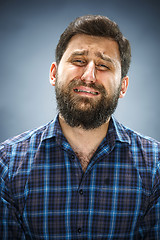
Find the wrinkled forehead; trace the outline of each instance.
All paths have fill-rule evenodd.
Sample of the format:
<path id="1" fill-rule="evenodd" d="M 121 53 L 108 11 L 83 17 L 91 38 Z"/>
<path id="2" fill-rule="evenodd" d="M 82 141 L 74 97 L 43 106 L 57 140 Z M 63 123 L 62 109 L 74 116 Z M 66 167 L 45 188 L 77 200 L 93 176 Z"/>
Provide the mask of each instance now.
<path id="1" fill-rule="evenodd" d="M 68 45 L 63 55 L 64 57 L 72 55 L 82 55 L 87 56 L 92 55 L 100 58 L 104 60 L 112 59 L 115 61 L 120 61 L 120 55 L 118 43 L 112 39 L 105 37 L 92 36 L 83 34 L 78 34 L 74 36 L 73 36 L 68 44 Z"/>

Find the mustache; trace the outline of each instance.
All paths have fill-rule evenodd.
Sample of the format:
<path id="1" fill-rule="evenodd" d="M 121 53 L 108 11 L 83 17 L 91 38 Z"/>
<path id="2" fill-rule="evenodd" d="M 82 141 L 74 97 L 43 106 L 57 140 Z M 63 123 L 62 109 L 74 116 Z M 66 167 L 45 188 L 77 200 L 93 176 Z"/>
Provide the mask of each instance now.
<path id="1" fill-rule="evenodd" d="M 96 83 L 91 83 L 93 82 L 89 83 L 85 83 L 87 82 L 80 80 L 82 79 L 74 79 L 68 84 L 68 88 L 72 89 L 72 88 L 76 87 L 80 87 L 82 86 L 92 88 L 97 91 L 101 93 L 102 94 L 107 94 L 107 93 L 104 87 L 102 87 L 104 86 Z"/>

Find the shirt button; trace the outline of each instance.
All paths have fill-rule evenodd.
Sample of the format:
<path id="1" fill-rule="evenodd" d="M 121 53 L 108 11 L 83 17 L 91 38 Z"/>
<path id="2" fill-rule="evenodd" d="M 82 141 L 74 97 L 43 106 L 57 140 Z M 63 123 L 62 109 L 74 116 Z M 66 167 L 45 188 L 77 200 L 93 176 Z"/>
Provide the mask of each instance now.
<path id="1" fill-rule="evenodd" d="M 81 233 L 82 231 L 82 229 L 80 228 L 78 228 L 78 233 Z"/>
<path id="2" fill-rule="evenodd" d="M 73 155 L 71 155 L 71 159 L 74 159 L 76 157 Z"/>
<path id="3" fill-rule="evenodd" d="M 83 195 L 83 190 L 81 188 L 79 191 L 80 195 Z"/>

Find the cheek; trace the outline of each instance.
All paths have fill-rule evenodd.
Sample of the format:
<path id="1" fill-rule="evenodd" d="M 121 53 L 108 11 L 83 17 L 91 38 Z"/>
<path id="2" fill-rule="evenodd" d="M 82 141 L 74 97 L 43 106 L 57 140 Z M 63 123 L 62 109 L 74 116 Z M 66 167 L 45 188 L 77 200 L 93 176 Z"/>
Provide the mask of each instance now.
<path id="1" fill-rule="evenodd" d="M 68 66 L 62 69 L 61 67 L 58 71 L 58 76 L 59 82 L 67 83 L 76 78 L 79 79 L 81 76 L 83 71 L 82 68 L 75 66 Z"/>
<path id="2" fill-rule="evenodd" d="M 114 75 L 108 72 L 107 73 L 105 72 L 99 72 L 96 77 L 97 77 L 97 81 L 100 85 L 101 83 L 107 91 L 108 93 L 114 89 L 115 81 L 113 76 Z"/>
<path id="3" fill-rule="evenodd" d="M 57 81 L 59 86 L 65 85 L 68 81 L 69 77 L 68 73 L 66 73 L 68 72 L 62 69 L 60 69 L 57 74 Z"/>
<path id="4" fill-rule="evenodd" d="M 117 76 L 117 77 L 114 75 L 110 73 L 108 73 L 104 76 L 100 75 L 102 76 L 98 79 L 97 80 L 99 83 L 103 85 L 105 89 L 109 96 L 112 96 L 115 92 L 115 90 L 116 92 L 118 88 L 119 89 L 120 82 L 120 78 Z"/>
<path id="5" fill-rule="evenodd" d="M 71 65 L 67 70 L 68 74 L 68 77 L 70 77 L 70 79 L 76 79 L 74 78 L 80 79 L 83 74 L 83 67 L 75 66 Z"/>

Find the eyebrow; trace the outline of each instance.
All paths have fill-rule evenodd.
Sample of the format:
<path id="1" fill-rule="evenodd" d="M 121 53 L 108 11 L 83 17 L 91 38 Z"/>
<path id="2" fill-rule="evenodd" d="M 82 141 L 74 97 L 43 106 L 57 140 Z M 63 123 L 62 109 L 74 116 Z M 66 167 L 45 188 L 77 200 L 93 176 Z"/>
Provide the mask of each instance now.
<path id="1" fill-rule="evenodd" d="M 87 56 L 88 55 L 88 51 L 86 50 L 76 50 L 78 51 L 74 51 L 71 55 L 72 56 L 78 56 L 76 55 L 80 56 L 85 55 Z"/>
<path id="2" fill-rule="evenodd" d="M 111 59 L 111 58 L 100 52 L 95 52 L 94 54 L 98 57 L 105 61 L 109 62 L 113 64 L 116 64 L 113 62 L 115 61 Z M 81 56 L 86 55 L 87 56 L 89 52 L 88 50 L 78 50 L 74 52 L 70 55 L 74 57 L 75 56 Z"/>
<path id="3" fill-rule="evenodd" d="M 114 60 L 104 54 L 100 52 L 95 52 L 95 55 L 105 61 L 109 62 L 113 64 L 115 64 Z"/>

